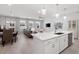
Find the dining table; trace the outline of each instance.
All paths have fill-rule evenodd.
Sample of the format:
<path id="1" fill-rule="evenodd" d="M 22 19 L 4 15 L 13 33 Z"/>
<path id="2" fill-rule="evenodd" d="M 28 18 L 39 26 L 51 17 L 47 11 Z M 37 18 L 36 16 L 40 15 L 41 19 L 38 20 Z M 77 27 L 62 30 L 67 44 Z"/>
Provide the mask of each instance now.
<path id="1" fill-rule="evenodd" d="M 15 36 L 17 36 L 15 35 L 19 32 L 17 31 L 15 31 L 12 33 L 14 37 Z M 3 32 L 0 32 L 0 37 L 3 37 Z"/>

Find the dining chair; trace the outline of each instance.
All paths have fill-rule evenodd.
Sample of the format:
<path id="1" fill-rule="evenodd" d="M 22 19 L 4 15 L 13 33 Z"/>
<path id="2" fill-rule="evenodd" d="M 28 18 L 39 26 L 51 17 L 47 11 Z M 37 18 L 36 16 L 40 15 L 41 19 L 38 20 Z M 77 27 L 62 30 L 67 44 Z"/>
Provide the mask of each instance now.
<path id="1" fill-rule="evenodd" d="M 12 30 L 10 29 L 6 30 L 5 28 L 3 31 L 2 43 L 3 47 L 4 45 L 9 43 L 12 44 L 13 44 L 13 37 Z"/>
<path id="2" fill-rule="evenodd" d="M 13 41 L 15 41 L 16 43 L 17 37 L 18 32 L 17 32 L 13 34 Z"/>

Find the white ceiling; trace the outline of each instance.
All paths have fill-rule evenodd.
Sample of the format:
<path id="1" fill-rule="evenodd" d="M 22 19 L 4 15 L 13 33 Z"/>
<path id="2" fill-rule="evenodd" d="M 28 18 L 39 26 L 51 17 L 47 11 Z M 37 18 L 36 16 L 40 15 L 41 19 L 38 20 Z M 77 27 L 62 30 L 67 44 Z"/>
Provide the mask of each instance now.
<path id="1" fill-rule="evenodd" d="M 38 11 L 42 9 L 42 8 L 46 8 L 47 9 L 46 16 L 48 18 L 49 18 L 55 15 L 56 12 L 59 12 L 60 14 L 64 14 L 63 13 L 68 15 L 72 15 L 73 14 L 74 15 L 79 13 L 79 4 L 61 4 L 58 6 L 58 10 L 57 7 L 55 4 L 15 4 L 11 6 L 12 12 L 14 15 L 14 16 L 25 17 L 38 17 L 39 16 Z M 10 12 L 9 8 L 11 8 L 6 4 L 0 4 L 0 14 L 5 15 L 11 15 Z M 66 11 L 64 11 L 64 8 L 66 8 Z"/>

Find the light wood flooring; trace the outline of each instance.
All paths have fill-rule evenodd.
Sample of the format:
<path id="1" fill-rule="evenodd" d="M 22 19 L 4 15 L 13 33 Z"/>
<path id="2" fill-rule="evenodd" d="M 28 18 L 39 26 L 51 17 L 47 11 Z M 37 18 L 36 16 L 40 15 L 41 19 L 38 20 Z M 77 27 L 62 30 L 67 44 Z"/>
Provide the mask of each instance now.
<path id="1" fill-rule="evenodd" d="M 18 35 L 18 39 L 17 42 L 13 43 L 12 45 L 10 44 L 4 46 L 4 48 L 1 44 L 0 47 L 0 54 L 31 54 L 32 52 L 32 43 L 33 39 L 30 39 L 26 37 L 23 33 L 19 33 Z"/>
<path id="2" fill-rule="evenodd" d="M 75 40 L 75 43 L 71 45 L 71 46 L 61 53 L 62 54 L 79 54 L 79 40 Z"/>
<path id="3" fill-rule="evenodd" d="M 4 48 L 1 44 L 0 47 L 0 54 L 34 54 L 32 53 L 32 49 L 33 45 L 32 47 L 33 43 L 33 39 L 30 39 L 26 37 L 23 33 L 19 33 L 18 35 L 18 39 L 16 43 L 13 43 L 13 45 L 7 44 L 9 45 L 5 45 Z M 79 54 L 79 40 L 75 40 L 75 42 L 72 46 L 68 48 L 60 54 Z M 0 37 L 0 39 L 1 39 L 1 38 Z"/>

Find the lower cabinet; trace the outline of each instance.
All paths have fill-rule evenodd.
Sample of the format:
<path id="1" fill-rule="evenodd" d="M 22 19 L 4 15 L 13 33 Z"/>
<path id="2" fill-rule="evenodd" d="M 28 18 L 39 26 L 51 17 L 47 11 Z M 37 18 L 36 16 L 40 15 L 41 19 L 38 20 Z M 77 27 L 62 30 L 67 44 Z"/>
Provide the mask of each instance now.
<path id="1" fill-rule="evenodd" d="M 34 43 L 35 43 L 35 46 L 33 47 L 34 49 L 34 53 L 39 53 L 52 54 L 57 54 L 64 50 L 68 45 L 68 34 L 60 36 L 57 36 L 59 37 L 49 39 L 44 41 L 37 39 L 36 39 Z"/>
<path id="2" fill-rule="evenodd" d="M 59 53 L 59 40 L 57 39 L 53 39 L 47 43 L 45 43 L 45 53 L 48 54 L 55 54 Z"/>
<path id="3" fill-rule="evenodd" d="M 60 44 L 59 47 L 59 52 L 63 51 L 68 45 L 68 35 L 63 35 L 65 36 L 62 36 L 58 39 L 60 40 L 59 43 Z"/>
<path id="4" fill-rule="evenodd" d="M 54 38 L 47 41 L 45 47 L 45 53 L 48 53 L 57 54 L 64 50 L 68 45 L 68 35 L 64 35 L 57 38 Z M 48 42 L 48 43 L 47 44 L 47 42 Z"/>

